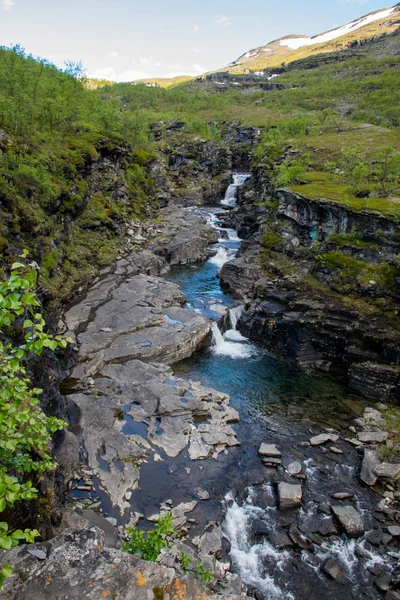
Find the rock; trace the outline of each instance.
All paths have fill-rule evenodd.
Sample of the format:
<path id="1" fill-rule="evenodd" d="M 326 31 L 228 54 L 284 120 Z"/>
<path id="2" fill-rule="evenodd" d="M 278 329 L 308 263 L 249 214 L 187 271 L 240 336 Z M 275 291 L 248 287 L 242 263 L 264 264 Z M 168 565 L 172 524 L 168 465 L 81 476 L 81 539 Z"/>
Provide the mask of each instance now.
<path id="1" fill-rule="evenodd" d="M 381 544 L 382 540 L 382 533 L 383 533 L 381 529 L 376 529 L 367 533 L 365 537 L 366 540 L 373 545 L 378 547 Z"/>
<path id="2" fill-rule="evenodd" d="M 339 448 L 332 446 L 328 449 L 331 449 L 329 450 L 335 454 L 343 454 L 343 451 Z"/>
<path id="3" fill-rule="evenodd" d="M 395 537 L 399 537 L 400 535 L 400 526 L 391 526 L 387 527 L 387 530 L 391 536 Z"/>
<path id="4" fill-rule="evenodd" d="M 353 498 L 354 496 L 354 492 L 351 492 L 346 491 L 342 492 L 338 492 L 331 494 L 332 498 L 339 500 L 343 500 Z"/>
<path id="5" fill-rule="evenodd" d="M 197 488 L 195 488 L 194 492 L 197 497 L 201 500 L 206 501 L 204 500 L 208 500 L 211 498 L 210 493 L 206 490 L 203 489 L 199 487 Z"/>
<path id="6" fill-rule="evenodd" d="M 364 526 L 363 521 L 360 515 L 353 506 L 332 506 L 332 510 L 337 520 L 342 527 L 349 536 L 355 538 L 360 537 L 364 532 Z"/>
<path id="7" fill-rule="evenodd" d="M 374 468 L 378 466 L 380 463 L 379 453 L 377 451 L 369 449 L 365 449 L 361 469 L 360 475 L 360 479 L 367 485 L 371 486 L 375 485 L 378 478 L 374 472 Z"/>
<path id="8" fill-rule="evenodd" d="M 386 463 L 381 463 L 381 464 L 373 468 L 373 472 L 380 478 L 396 481 L 400 478 L 400 464 Z"/>
<path id="9" fill-rule="evenodd" d="M 196 507 L 198 503 L 195 500 L 187 503 L 181 503 L 175 507 L 171 510 L 171 515 L 175 518 L 179 518 L 183 516 L 185 514 L 193 511 Z"/>
<path id="10" fill-rule="evenodd" d="M 160 591 L 167 597 L 175 597 L 177 589 L 183 594 L 182 598 L 204 598 L 204 600 L 216 600 L 221 597 L 218 593 L 213 592 L 190 575 L 182 576 L 173 568 L 168 568 L 156 563 L 146 562 L 133 555 L 106 546 L 104 537 L 97 527 L 72 530 L 45 542 L 31 545 L 28 549 L 44 551 L 47 559 L 40 561 L 29 553 L 24 546 L 15 548 L 0 557 L 14 567 L 13 575 L 6 580 L 1 593 L 10 600 L 51 600 L 58 599 L 80 600 L 91 597 L 94 599 L 106 597 L 118 600 L 147 600 Z M 238 596 L 229 594 L 223 596 L 224 600 L 235 600 Z"/>
<path id="11" fill-rule="evenodd" d="M 72 474 L 78 468 L 80 460 L 80 446 L 77 438 L 72 432 L 65 430 L 60 435 L 61 439 L 55 451 L 55 459 L 58 465 L 57 470 L 62 472 L 66 483 L 72 479 Z"/>
<path id="12" fill-rule="evenodd" d="M 269 534 L 269 538 L 273 546 L 278 549 L 293 546 L 293 542 L 290 538 L 285 532 L 279 531 L 271 531 Z"/>
<path id="13" fill-rule="evenodd" d="M 357 438 L 360 442 L 365 443 L 381 443 L 387 440 L 389 435 L 388 432 L 382 431 L 371 432 L 369 431 L 365 431 L 357 434 Z"/>
<path id="14" fill-rule="evenodd" d="M 278 489 L 279 507 L 282 509 L 286 509 L 296 507 L 301 504 L 302 496 L 302 486 L 298 484 L 289 484 L 281 481 L 278 485 Z"/>
<path id="15" fill-rule="evenodd" d="M 374 583 L 377 588 L 381 591 L 388 591 L 390 587 L 391 581 L 391 574 L 387 572 L 384 572 L 376 579 Z"/>
<path id="16" fill-rule="evenodd" d="M 332 579 L 337 580 L 341 578 L 342 574 L 342 569 L 339 563 L 335 560 L 331 558 L 330 558 L 323 564 L 322 569 L 322 571 L 331 577 Z"/>
<path id="17" fill-rule="evenodd" d="M 297 475 L 301 472 L 302 468 L 302 466 L 300 462 L 299 462 L 296 461 L 289 464 L 286 469 L 289 474 L 293 476 L 296 475 Z"/>
<path id="18" fill-rule="evenodd" d="M 277 448 L 275 444 L 270 444 L 262 443 L 260 447 L 258 452 L 260 456 L 265 457 L 272 457 L 277 458 L 281 457 L 281 453 Z"/>
<path id="19" fill-rule="evenodd" d="M 385 596 L 385 600 L 400 600 L 400 592 L 398 592 L 394 590 L 389 590 Z"/>
<path id="20" fill-rule="evenodd" d="M 333 434 L 318 434 L 320 435 L 315 436 L 310 439 L 310 444 L 313 446 L 321 445 L 324 444 L 329 441 L 333 442 L 337 442 L 339 439 L 339 435 Z"/>

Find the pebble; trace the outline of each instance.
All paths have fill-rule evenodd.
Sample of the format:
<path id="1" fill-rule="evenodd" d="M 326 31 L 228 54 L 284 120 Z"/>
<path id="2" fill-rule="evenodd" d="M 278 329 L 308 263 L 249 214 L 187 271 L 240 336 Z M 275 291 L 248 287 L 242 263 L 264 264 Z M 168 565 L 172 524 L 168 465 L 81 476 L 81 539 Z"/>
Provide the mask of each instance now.
<path id="1" fill-rule="evenodd" d="M 343 451 L 339 448 L 332 446 L 331 448 L 330 446 L 330 451 L 336 454 L 343 454 Z"/>

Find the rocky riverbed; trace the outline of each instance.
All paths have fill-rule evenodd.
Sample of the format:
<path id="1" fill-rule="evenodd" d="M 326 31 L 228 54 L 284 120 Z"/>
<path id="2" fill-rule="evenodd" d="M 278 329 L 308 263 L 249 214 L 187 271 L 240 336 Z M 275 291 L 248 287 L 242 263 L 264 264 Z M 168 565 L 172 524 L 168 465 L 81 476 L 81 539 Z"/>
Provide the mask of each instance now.
<path id="1" fill-rule="evenodd" d="M 382 413 L 352 398 L 351 406 L 359 416 L 350 426 L 340 395 L 346 392 L 284 367 L 238 333 L 236 326 L 241 311 L 222 308 L 233 301 L 218 290 L 217 269 L 237 251 L 238 239 L 223 227 L 224 214 L 214 211 L 207 219 L 220 229 L 204 226 L 205 219 L 190 210 L 164 209 L 161 221 L 131 231 L 133 253 L 122 258 L 92 286 L 88 294 L 66 312 L 61 326 L 76 340 L 76 365 L 66 385 L 71 426 L 58 453 L 65 477 L 72 476 L 69 493 L 70 509 L 61 514 L 55 526 L 59 535 L 49 542 L 12 550 L 5 559 L 15 566 L 15 576 L 6 583 L 2 598 L 26 598 L 34 592 L 37 598 L 93 597 L 138 598 L 144 597 L 218 598 L 252 597 L 273 600 L 380 598 L 399 599 L 399 465 L 381 457 L 396 454 L 396 440 Z M 155 566 L 119 551 L 125 524 L 134 525 L 145 517 L 147 526 L 165 512 L 173 514 L 177 535 Z M 196 311 L 185 305 L 185 297 L 175 282 L 181 278 L 167 274 L 168 263 L 193 270 L 192 297 L 197 298 Z M 178 558 L 181 551 L 216 575 L 208 591 L 194 579 L 194 567 L 186 576 Z M 205 279 L 201 266 L 191 268 L 190 264 L 206 258 L 209 244 L 218 240 L 215 257 L 208 261 Z M 325 409 L 335 401 L 339 416 L 331 425 Z M 274 370 L 282 381 L 279 395 L 274 388 Z M 268 404 L 275 393 L 282 405 Z M 239 284 L 233 275 L 231 287 Z M 218 319 L 221 327 L 216 340 Z"/>

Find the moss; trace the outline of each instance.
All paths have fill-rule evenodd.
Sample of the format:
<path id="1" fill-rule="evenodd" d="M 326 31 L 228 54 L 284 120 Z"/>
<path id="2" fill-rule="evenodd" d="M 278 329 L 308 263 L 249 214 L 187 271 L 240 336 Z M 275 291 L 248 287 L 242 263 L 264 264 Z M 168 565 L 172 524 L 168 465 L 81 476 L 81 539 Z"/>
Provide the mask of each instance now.
<path id="1" fill-rule="evenodd" d="M 328 237 L 329 241 L 341 246 L 357 247 L 362 248 L 369 248 L 375 250 L 379 250 L 380 246 L 376 243 L 366 242 L 363 240 L 357 238 L 355 234 L 333 234 Z"/>
<path id="2" fill-rule="evenodd" d="M 386 198 L 358 198 L 352 195 L 349 191 L 347 185 L 343 184 L 337 183 L 333 174 L 322 172 L 308 172 L 302 176 L 306 184 L 298 185 L 291 185 L 290 187 L 293 191 L 312 198 L 332 200 L 343 204 L 354 210 L 358 210 L 376 211 L 400 216 L 400 204 L 393 200 Z"/>
<path id="3" fill-rule="evenodd" d="M 283 241 L 282 237 L 272 230 L 270 230 L 265 232 L 263 236 L 261 241 L 261 245 L 265 248 L 269 248 L 278 247 L 282 245 Z"/>

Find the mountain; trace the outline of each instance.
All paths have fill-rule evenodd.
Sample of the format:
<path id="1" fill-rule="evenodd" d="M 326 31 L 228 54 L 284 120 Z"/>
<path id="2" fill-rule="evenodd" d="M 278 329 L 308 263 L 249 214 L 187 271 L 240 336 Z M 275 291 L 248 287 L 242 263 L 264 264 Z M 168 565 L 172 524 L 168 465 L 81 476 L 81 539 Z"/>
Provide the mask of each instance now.
<path id="1" fill-rule="evenodd" d="M 310 37 L 303 35 L 289 35 L 249 51 L 242 55 L 224 69 L 236 74 L 259 71 L 267 68 L 280 66 L 312 55 L 338 51 L 380 35 L 392 32 L 400 25 L 400 3 L 394 6 L 370 13 L 341 27 Z"/>

